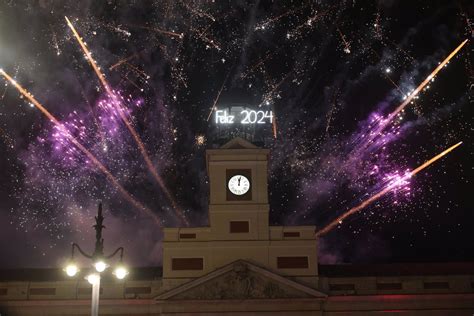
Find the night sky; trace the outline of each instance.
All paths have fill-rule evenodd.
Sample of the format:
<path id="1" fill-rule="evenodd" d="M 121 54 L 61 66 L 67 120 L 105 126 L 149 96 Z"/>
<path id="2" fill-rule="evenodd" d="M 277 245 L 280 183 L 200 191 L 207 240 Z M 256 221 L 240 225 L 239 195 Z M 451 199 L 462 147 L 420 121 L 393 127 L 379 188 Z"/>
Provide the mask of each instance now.
<path id="1" fill-rule="evenodd" d="M 3 0 L 0 4 L 0 67 L 33 95 L 59 122 L 52 122 L 2 77 L 0 92 L 0 268 L 60 266 L 70 253 L 70 242 L 79 242 L 86 250 L 93 250 L 93 218 L 99 201 L 105 202 L 105 252 L 123 244 L 126 262 L 134 266 L 161 265 L 161 226 L 183 226 L 183 216 L 191 226 L 207 225 L 208 184 L 205 165 L 205 150 L 222 144 L 223 127 L 216 128 L 213 110 L 236 104 L 263 111 L 273 111 L 276 125 L 263 125 L 255 130 L 254 141 L 271 150 L 269 170 L 270 223 L 274 225 L 315 225 L 320 228 L 390 185 L 394 189 L 348 218 L 320 239 L 320 260 L 324 263 L 343 263 L 474 260 L 472 178 L 474 160 L 472 106 L 473 71 L 471 58 L 472 24 L 469 15 L 473 8 L 469 1 L 175 1 L 26 1 Z M 441 71 L 397 115 L 389 116 L 440 63 L 465 40 L 469 40 Z M 92 68 L 64 17 L 68 17 L 90 50 L 113 93 L 108 93 Z M 459 141 L 464 144 L 409 179 L 403 175 Z M 154 167 L 150 169 L 125 121 L 137 134 Z M 103 170 L 71 140 L 71 136 L 101 163 Z"/>

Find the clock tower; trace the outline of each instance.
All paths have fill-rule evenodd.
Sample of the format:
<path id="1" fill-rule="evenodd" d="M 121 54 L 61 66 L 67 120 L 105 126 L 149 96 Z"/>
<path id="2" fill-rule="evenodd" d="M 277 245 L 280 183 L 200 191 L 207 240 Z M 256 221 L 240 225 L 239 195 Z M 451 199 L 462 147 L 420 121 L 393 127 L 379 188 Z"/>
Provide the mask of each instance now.
<path id="1" fill-rule="evenodd" d="M 206 155 L 207 168 L 209 177 L 210 188 L 209 221 L 212 232 L 222 240 L 257 240 L 268 239 L 269 206 L 268 201 L 267 169 L 269 150 L 260 148 L 240 138 L 235 138 L 219 149 L 207 150 Z M 248 182 L 248 189 L 245 190 L 244 184 Z"/>
<path id="2" fill-rule="evenodd" d="M 163 285 L 167 288 L 172 288 L 186 282 L 210 273 L 230 263 L 240 260 L 245 260 L 280 275 L 290 277 L 307 285 L 317 287 L 317 249 L 315 233 L 315 226 L 269 226 L 268 179 L 268 161 L 270 150 L 258 147 L 242 138 L 236 137 L 218 149 L 210 149 L 206 151 L 206 162 L 210 186 L 209 207 L 209 227 L 165 228 L 163 244 Z"/>

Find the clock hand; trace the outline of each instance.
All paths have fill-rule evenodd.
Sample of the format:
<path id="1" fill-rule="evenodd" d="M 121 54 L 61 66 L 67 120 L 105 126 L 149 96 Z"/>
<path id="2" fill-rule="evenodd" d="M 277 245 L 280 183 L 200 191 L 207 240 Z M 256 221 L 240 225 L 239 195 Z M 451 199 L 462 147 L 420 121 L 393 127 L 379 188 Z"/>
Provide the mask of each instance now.
<path id="1" fill-rule="evenodd" d="M 241 177 L 239 177 L 238 180 L 238 186 L 240 186 Z"/>

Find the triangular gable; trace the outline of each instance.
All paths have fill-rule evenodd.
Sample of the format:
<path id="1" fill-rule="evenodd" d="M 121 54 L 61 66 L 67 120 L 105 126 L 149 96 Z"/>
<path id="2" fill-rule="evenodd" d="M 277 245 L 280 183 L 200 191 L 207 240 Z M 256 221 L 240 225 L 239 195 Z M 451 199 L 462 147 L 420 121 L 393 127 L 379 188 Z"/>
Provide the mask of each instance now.
<path id="1" fill-rule="evenodd" d="M 256 149 L 260 148 L 250 142 L 240 137 L 236 137 L 234 138 L 219 148 L 224 149 Z"/>
<path id="2" fill-rule="evenodd" d="M 211 300 L 234 299 L 238 300 L 243 299 L 271 299 L 294 298 L 324 298 L 328 295 L 318 291 L 259 267 L 243 260 L 238 260 L 210 273 L 157 296 L 155 300 Z"/>

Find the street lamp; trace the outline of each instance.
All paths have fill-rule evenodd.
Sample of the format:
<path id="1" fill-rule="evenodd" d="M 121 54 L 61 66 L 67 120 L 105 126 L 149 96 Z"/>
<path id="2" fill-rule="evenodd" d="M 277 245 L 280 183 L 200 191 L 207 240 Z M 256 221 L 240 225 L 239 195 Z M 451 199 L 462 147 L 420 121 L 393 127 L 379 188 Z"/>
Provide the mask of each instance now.
<path id="1" fill-rule="evenodd" d="M 96 240 L 94 252 L 90 255 L 83 251 L 78 244 L 72 243 L 71 258 L 64 270 L 69 277 L 74 277 L 79 272 L 79 268 L 74 260 L 75 248 L 85 257 L 92 260 L 92 264 L 95 271 L 88 275 L 86 279 L 92 286 L 92 295 L 91 316 L 97 316 L 98 314 L 100 287 L 100 282 L 101 278 L 100 273 L 104 272 L 109 267 L 107 260 L 113 258 L 116 254 L 120 253 L 119 263 L 115 268 L 113 273 L 118 279 L 122 280 L 128 275 L 128 271 L 123 264 L 123 256 L 124 248 L 122 247 L 117 248 L 111 255 L 105 256 L 103 250 L 104 239 L 102 237 L 102 229 L 106 227 L 102 225 L 104 218 L 102 215 L 102 205 L 100 202 L 98 209 L 98 216 L 94 217 L 97 223 L 93 226 L 96 232 Z"/>

